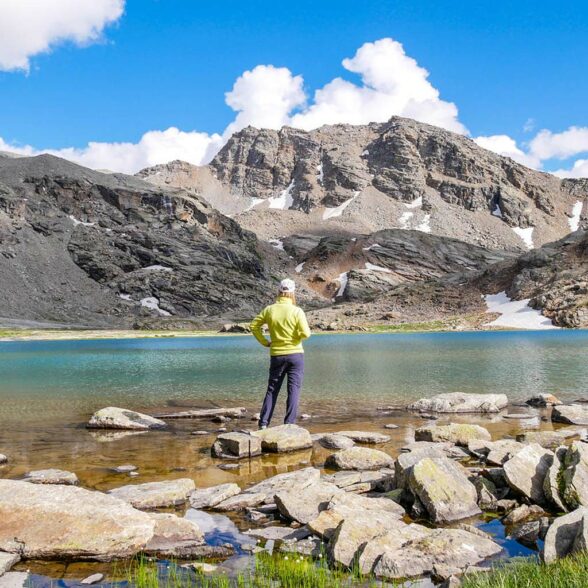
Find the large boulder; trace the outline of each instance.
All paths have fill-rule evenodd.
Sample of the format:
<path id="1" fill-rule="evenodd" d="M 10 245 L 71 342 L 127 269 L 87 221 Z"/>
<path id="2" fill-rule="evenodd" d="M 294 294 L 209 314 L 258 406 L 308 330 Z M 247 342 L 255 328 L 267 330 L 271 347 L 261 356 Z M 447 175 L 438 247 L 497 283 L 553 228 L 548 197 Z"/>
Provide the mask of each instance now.
<path id="1" fill-rule="evenodd" d="M 75 473 L 65 471 L 57 469 L 47 469 L 45 470 L 37 470 L 26 473 L 23 480 L 30 483 L 41 484 L 51 484 L 74 485 L 78 485 L 79 481 Z"/>
<path id="2" fill-rule="evenodd" d="M 195 489 L 195 485 L 193 480 L 188 478 L 181 478 L 179 479 L 122 486 L 108 491 L 108 494 L 126 502 L 138 509 L 147 510 L 165 507 L 176 506 L 186 503 L 190 495 Z"/>
<path id="3" fill-rule="evenodd" d="M 509 460 L 503 466 L 506 479 L 510 487 L 515 491 L 528 499 L 535 504 L 543 505 L 547 502 L 544 490 L 545 478 L 550 467 L 553 463 L 554 456 L 553 452 L 542 447 L 539 444 L 533 443 L 528 445 Z"/>
<path id="4" fill-rule="evenodd" d="M 572 512 L 563 516 L 556 518 L 548 530 L 545 539 L 544 545 L 543 558 L 546 563 L 551 563 L 562 557 L 578 551 L 584 551 L 588 546 L 588 508 L 580 507 Z"/>
<path id="5" fill-rule="evenodd" d="M 467 470 L 459 464 L 447 458 L 424 458 L 413 466 L 409 479 L 409 488 L 424 506 L 432 521 L 439 523 L 450 522 L 477 515 L 481 512 L 477 503 L 477 491 L 474 485 L 469 481 Z"/>
<path id="6" fill-rule="evenodd" d="M 328 457 L 325 463 L 326 468 L 338 470 L 376 470 L 387 467 L 391 467 L 394 463 L 393 458 L 387 454 L 381 451 L 373 449 L 358 447 L 354 447 L 333 454 Z"/>
<path id="7" fill-rule="evenodd" d="M 312 439 L 309 432 L 303 428 L 293 424 L 287 424 L 253 432 L 252 435 L 260 438 L 261 442 L 262 450 L 266 452 L 279 453 L 293 451 L 312 447 Z"/>
<path id="8" fill-rule="evenodd" d="M 588 426 L 588 404 L 573 404 L 571 405 L 562 405 L 554 406 L 552 410 L 551 417 L 552 421 L 575 425 Z"/>
<path id="9" fill-rule="evenodd" d="M 420 428 L 415 431 L 415 441 L 442 442 L 449 442 L 461 446 L 467 446 L 470 441 L 475 440 L 491 441 L 491 436 L 488 430 L 478 425 L 450 423 L 450 424 L 441 426 L 433 425 L 428 425 Z"/>
<path id="10" fill-rule="evenodd" d="M 368 444 L 376 444 L 385 443 L 391 440 L 390 436 L 383 434 L 375 432 L 367 431 L 363 431 L 348 430 L 344 431 L 338 431 L 336 434 L 352 439 L 354 442 Z"/>
<path id="11" fill-rule="evenodd" d="M 274 498 L 277 506 L 281 514 L 287 519 L 293 520 L 302 524 L 306 524 L 317 517 L 320 511 L 325 510 L 335 495 L 345 492 L 334 485 L 323 481 L 320 481 L 302 490 L 284 491 L 277 493 Z"/>
<path id="12" fill-rule="evenodd" d="M 447 456 L 442 445 L 433 444 L 432 446 L 424 447 L 409 452 L 401 453 L 398 457 L 394 464 L 395 472 L 395 477 L 396 487 L 400 489 L 408 489 L 409 477 L 414 465 L 425 458 L 443 458 Z"/>
<path id="13" fill-rule="evenodd" d="M 24 558 L 45 559 L 89 559 L 107 561 L 129 557 L 141 551 L 154 535 L 155 523 L 149 515 L 135 509 L 127 503 L 109 495 L 72 486 L 54 485 L 39 485 L 10 480 L 0 480 L 0 551 L 19 554 Z"/>
<path id="14" fill-rule="evenodd" d="M 506 394 L 481 394 L 459 393 L 442 393 L 429 398 L 423 398 L 409 405 L 408 409 L 420 412 L 455 413 L 497 413 L 508 405 L 508 400 Z"/>
<path id="15" fill-rule="evenodd" d="M 239 494 L 241 491 L 240 487 L 234 483 L 227 483 L 211 487 L 194 490 L 189 496 L 190 507 L 197 509 L 204 509 L 213 507 L 225 500 Z"/>
<path id="16" fill-rule="evenodd" d="M 560 483 L 561 496 L 569 509 L 574 509 L 580 506 L 588 507 L 588 444 L 581 442 L 574 442 L 567 450 L 563 459 L 563 468 L 558 479 Z"/>
<path id="17" fill-rule="evenodd" d="M 211 452 L 213 457 L 229 459 L 238 459 L 254 457 L 261 454 L 262 450 L 260 438 L 256 436 L 239 432 L 222 433 L 217 437 L 212 447 Z"/>
<path id="18" fill-rule="evenodd" d="M 106 407 L 94 413 L 88 422 L 87 427 L 93 429 L 111 429 L 134 430 L 145 430 L 166 428 L 167 424 L 163 421 L 145 414 L 117 407 Z"/>
<path id="19" fill-rule="evenodd" d="M 488 537 L 461 529 L 437 529 L 420 539 L 416 539 L 397 548 L 384 552 L 374 567 L 374 574 L 380 578 L 392 579 L 409 578 L 432 574 L 437 567 L 445 566 L 453 569 L 462 570 L 479 563 L 501 552 L 502 548 Z"/>

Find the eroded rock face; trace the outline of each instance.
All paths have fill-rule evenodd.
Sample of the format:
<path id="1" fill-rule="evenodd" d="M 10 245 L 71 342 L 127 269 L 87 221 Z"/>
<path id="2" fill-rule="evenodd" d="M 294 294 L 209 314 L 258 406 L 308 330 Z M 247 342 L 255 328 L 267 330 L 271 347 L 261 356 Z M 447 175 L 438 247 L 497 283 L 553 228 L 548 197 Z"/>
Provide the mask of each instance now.
<path id="1" fill-rule="evenodd" d="M 254 432 L 251 434 L 261 439 L 261 447 L 264 452 L 278 453 L 294 451 L 312 447 L 312 439 L 309 432 L 305 429 L 296 425 L 290 424 L 286 424 Z"/>
<path id="2" fill-rule="evenodd" d="M 566 556 L 577 551 L 585 550 L 588 545 L 588 509 L 581 507 L 566 515 L 556 518 L 548 530 L 545 538 L 543 558 L 546 563 L 551 563 L 562 557 Z"/>
<path id="3" fill-rule="evenodd" d="M 475 440 L 481 440 L 490 441 L 491 436 L 488 430 L 478 425 L 452 423 L 444 426 L 430 425 L 420 428 L 415 431 L 415 441 L 445 442 L 450 442 L 460 446 L 467 446 L 470 441 Z"/>
<path id="4" fill-rule="evenodd" d="M 558 422 L 577 425 L 588 426 L 588 404 L 574 404 L 572 405 L 562 405 L 554 406 L 552 411 L 551 418 L 554 422 Z"/>
<path id="5" fill-rule="evenodd" d="M 87 427 L 93 429 L 111 429 L 134 430 L 162 429 L 167 427 L 167 424 L 163 421 L 155 418 L 148 415 L 118 407 L 107 407 L 94 413 L 88 422 Z"/>
<path id="6" fill-rule="evenodd" d="M 328 457 L 325 463 L 326 468 L 341 470 L 376 470 L 387 467 L 392 467 L 394 463 L 393 458 L 387 454 L 378 450 L 360 447 L 354 447 L 352 448 L 343 450 L 333 454 Z"/>
<path id="7" fill-rule="evenodd" d="M 207 488 L 195 489 L 189 496 L 190 507 L 197 509 L 210 508 L 215 506 L 225 500 L 234 496 L 238 495 L 241 491 L 240 487 L 234 483 L 227 483 Z"/>
<path id="8" fill-rule="evenodd" d="M 545 478 L 551 465 L 552 465 L 554 456 L 553 452 L 543 448 L 539 444 L 533 443 L 527 446 L 504 464 L 504 471 L 507 481 L 511 488 L 534 503 L 542 505 L 546 502 L 544 487 Z"/>
<path id="9" fill-rule="evenodd" d="M 469 481 L 466 469 L 459 464 L 446 458 L 424 458 L 413 466 L 409 479 L 409 488 L 419 499 L 426 509 L 431 519 L 438 523 L 450 522 L 480 514 L 480 510 L 477 504 L 477 491 L 473 484 Z"/>
<path id="10" fill-rule="evenodd" d="M 89 559 L 107 561 L 129 557 L 142 550 L 154 535 L 155 523 L 149 515 L 110 495 L 71 486 L 30 484 L 22 481 L 0 480 L 0 550 L 10 553 L 17 553 L 26 558 L 41 559 Z"/>
<path id="11" fill-rule="evenodd" d="M 147 510 L 172 506 L 177 506 L 186 503 L 190 495 L 195 489 L 195 485 L 193 480 L 186 478 L 172 480 L 168 480 L 160 482 L 151 482 L 142 484 L 128 485 L 110 490 L 108 494 L 126 502 L 138 509 Z"/>
<path id="12" fill-rule="evenodd" d="M 446 413 L 497 413 L 508 405 L 508 400 L 506 394 L 478 394 L 456 393 L 444 393 L 427 398 L 421 399 L 416 402 L 408 406 L 409 410 L 421 412 Z"/>

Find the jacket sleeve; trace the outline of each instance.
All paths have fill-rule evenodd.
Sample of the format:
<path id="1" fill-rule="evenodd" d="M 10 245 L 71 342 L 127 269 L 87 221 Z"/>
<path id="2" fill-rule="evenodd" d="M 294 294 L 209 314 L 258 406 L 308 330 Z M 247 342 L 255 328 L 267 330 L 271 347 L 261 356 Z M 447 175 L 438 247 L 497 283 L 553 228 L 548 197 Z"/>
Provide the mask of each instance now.
<path id="1" fill-rule="evenodd" d="M 300 309 L 298 319 L 299 324 L 298 325 L 298 331 L 301 339 L 306 339 L 310 337 L 311 333 L 304 310 Z"/>
<path id="2" fill-rule="evenodd" d="M 254 318 L 250 325 L 250 328 L 252 333 L 259 343 L 265 347 L 269 347 L 270 343 L 263 334 L 262 328 L 265 323 L 266 325 L 266 309 L 264 309 Z"/>

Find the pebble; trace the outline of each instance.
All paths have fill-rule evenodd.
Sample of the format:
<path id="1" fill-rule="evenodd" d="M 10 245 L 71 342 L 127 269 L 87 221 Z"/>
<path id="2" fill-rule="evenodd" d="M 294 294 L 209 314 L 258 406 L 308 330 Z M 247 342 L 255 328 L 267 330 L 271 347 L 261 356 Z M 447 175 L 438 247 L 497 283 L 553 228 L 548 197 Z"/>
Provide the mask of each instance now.
<path id="1" fill-rule="evenodd" d="M 383 428 L 388 429 L 395 429 L 399 428 L 399 426 L 395 424 L 387 424 L 383 426 L 385 427 Z"/>
<path id="2" fill-rule="evenodd" d="M 129 472 L 129 476 L 132 477 L 138 477 L 139 475 L 139 473 L 135 471 L 131 471 L 133 472 Z"/>
<path id="3" fill-rule="evenodd" d="M 310 414 L 307 414 L 305 413 L 299 416 L 303 420 L 307 420 L 312 418 Z"/>
<path id="4" fill-rule="evenodd" d="M 193 431 L 192 430 L 191 435 L 207 435 L 211 434 L 211 432 L 202 430 L 196 430 L 198 431 Z"/>
<path id="5" fill-rule="evenodd" d="M 104 579 L 104 574 L 100 573 L 96 573 L 96 574 L 91 575 L 83 579 L 80 583 L 85 585 L 98 583 Z"/>
<path id="6" fill-rule="evenodd" d="M 114 468 L 113 469 L 114 472 L 119 473 L 128 473 L 136 471 L 138 469 L 137 466 L 130 464 L 126 464 L 124 465 L 118 466 Z"/>
<path id="7" fill-rule="evenodd" d="M 221 427 L 217 429 L 217 432 L 222 433 L 222 432 L 226 432 L 227 431 L 227 427 Z"/>

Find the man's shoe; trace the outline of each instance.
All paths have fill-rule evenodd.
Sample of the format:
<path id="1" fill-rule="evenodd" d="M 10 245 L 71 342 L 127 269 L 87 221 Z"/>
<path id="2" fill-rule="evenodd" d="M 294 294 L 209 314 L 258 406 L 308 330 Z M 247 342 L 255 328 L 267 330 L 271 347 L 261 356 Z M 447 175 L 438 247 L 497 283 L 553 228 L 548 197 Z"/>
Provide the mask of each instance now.
<path id="1" fill-rule="evenodd" d="M 259 428 L 259 430 L 263 430 L 267 429 L 267 425 L 260 425 Z"/>

